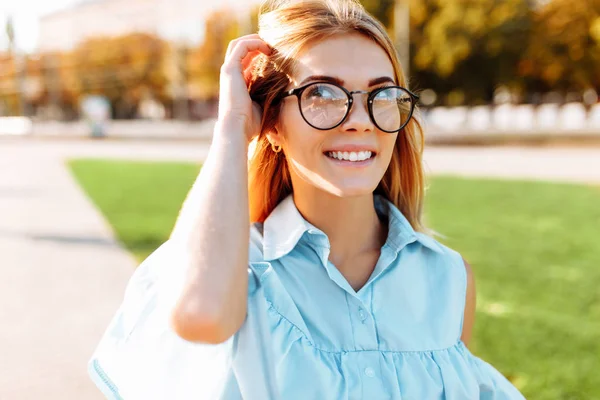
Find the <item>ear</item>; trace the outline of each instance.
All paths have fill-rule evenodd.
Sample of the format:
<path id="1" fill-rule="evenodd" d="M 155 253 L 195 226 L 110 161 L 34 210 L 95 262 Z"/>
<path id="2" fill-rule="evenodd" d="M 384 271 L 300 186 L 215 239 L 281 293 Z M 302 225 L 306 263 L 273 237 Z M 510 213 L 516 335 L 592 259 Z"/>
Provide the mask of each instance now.
<path id="1" fill-rule="evenodd" d="M 280 131 L 276 125 L 273 129 L 265 133 L 270 143 L 277 146 L 281 146 L 284 141 L 283 135 L 280 132 Z"/>

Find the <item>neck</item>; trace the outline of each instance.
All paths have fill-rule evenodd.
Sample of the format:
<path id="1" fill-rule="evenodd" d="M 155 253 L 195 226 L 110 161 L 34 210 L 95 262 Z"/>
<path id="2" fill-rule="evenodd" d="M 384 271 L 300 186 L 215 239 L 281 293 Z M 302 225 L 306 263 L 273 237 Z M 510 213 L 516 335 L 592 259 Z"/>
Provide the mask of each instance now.
<path id="1" fill-rule="evenodd" d="M 383 245 L 387 236 L 387 225 L 381 222 L 375 210 L 373 194 L 369 193 L 365 195 L 343 198 L 315 189 L 306 191 L 294 191 L 294 201 L 299 211 L 306 220 L 325 233 L 328 237 L 330 245 L 330 260 L 341 263 L 365 251 L 378 251 Z"/>

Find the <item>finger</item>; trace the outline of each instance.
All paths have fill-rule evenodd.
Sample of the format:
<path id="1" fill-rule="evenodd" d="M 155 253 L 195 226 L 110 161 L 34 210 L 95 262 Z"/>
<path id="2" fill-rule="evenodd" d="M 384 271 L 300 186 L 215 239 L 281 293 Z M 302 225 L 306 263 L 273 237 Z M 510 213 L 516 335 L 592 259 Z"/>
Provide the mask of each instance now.
<path id="1" fill-rule="evenodd" d="M 247 40 L 238 42 L 230 55 L 226 61 L 226 63 L 232 66 L 232 64 L 237 66 L 241 69 L 242 62 L 246 56 L 250 53 L 255 52 L 259 52 L 268 56 L 272 52 L 270 47 L 261 39 L 251 39 Z"/>
<path id="2" fill-rule="evenodd" d="M 254 62 L 257 58 L 258 57 L 254 57 L 253 62 L 247 67 L 242 70 L 242 74 L 245 82 L 247 86 L 250 82 L 253 76 L 255 62 Z"/>
<path id="3" fill-rule="evenodd" d="M 254 56 L 247 56 L 244 60 L 242 64 L 242 73 L 243 77 L 246 82 L 247 85 L 252 77 L 252 73 L 254 69 L 254 62 L 253 62 L 260 53 L 253 53 Z"/>
<path id="4" fill-rule="evenodd" d="M 245 35 L 235 39 L 230 42 L 227 49 L 225 58 L 227 58 L 231 53 L 237 44 L 238 43 L 243 40 L 248 39 L 260 39 L 260 36 L 257 34 L 248 34 L 250 35 Z"/>
<path id="5" fill-rule="evenodd" d="M 263 53 L 256 51 L 252 51 L 254 52 L 249 52 L 244 58 L 242 61 L 242 69 L 244 72 L 248 69 L 252 67 L 253 62 L 256 58 L 258 56 Z"/>

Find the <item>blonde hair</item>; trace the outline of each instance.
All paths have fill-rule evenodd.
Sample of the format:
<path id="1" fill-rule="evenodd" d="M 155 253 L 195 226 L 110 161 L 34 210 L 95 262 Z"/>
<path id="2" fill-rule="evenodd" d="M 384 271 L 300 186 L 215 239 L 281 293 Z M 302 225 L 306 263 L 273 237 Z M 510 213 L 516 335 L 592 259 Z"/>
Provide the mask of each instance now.
<path id="1" fill-rule="evenodd" d="M 292 192 L 291 178 L 284 152 L 274 152 L 265 134 L 274 129 L 280 112 L 280 96 L 287 88 L 294 66 L 294 60 L 306 45 L 339 34 L 359 33 L 372 40 L 386 51 L 393 66 L 398 84 L 406 88 L 406 81 L 395 48 L 384 27 L 355 0 L 270 0 L 261 7 L 259 19 L 259 35 L 275 50 L 270 57 L 260 56 L 255 59 L 249 89 L 251 97 L 263 107 L 263 120 L 260 133 L 256 139 L 254 151 L 249 160 L 249 193 L 250 221 L 262 223 L 280 201 Z M 424 142 L 422 126 L 414 116 L 398 135 L 390 164 L 375 192 L 382 195 L 396 205 L 416 231 L 430 233 L 421 223 L 424 195 L 424 175 L 422 167 L 422 155 Z"/>

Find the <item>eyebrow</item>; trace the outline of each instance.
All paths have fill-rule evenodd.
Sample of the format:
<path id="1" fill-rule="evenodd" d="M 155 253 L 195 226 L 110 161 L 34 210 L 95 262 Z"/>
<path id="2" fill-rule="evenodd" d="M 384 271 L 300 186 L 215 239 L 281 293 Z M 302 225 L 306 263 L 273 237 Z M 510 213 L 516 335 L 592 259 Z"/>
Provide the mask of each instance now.
<path id="1" fill-rule="evenodd" d="M 300 86 L 311 81 L 322 81 L 331 82 L 343 86 L 345 81 L 339 78 L 325 75 L 311 75 L 303 80 L 299 85 Z M 369 87 L 384 83 L 390 82 L 395 84 L 395 80 L 388 76 L 383 76 L 369 80 L 368 85 Z"/>

